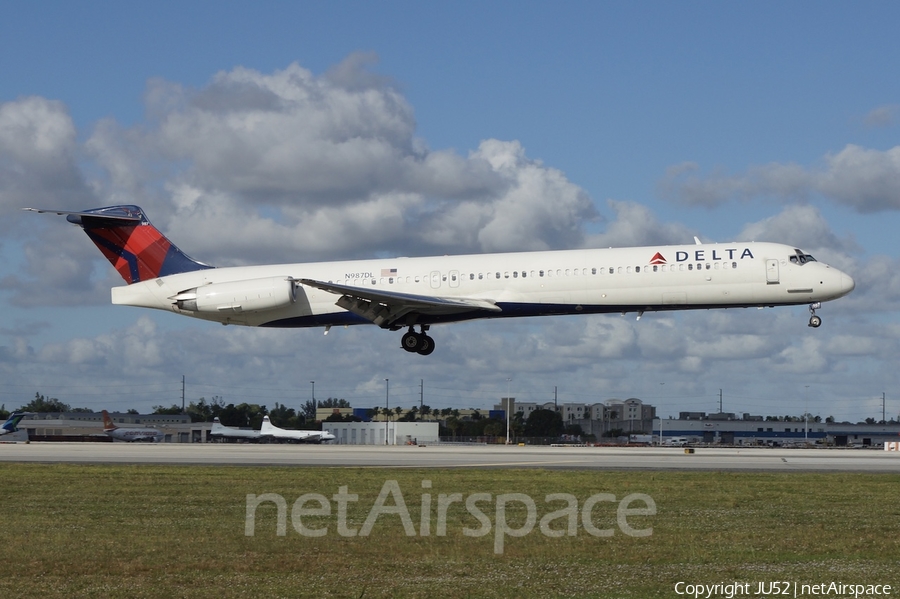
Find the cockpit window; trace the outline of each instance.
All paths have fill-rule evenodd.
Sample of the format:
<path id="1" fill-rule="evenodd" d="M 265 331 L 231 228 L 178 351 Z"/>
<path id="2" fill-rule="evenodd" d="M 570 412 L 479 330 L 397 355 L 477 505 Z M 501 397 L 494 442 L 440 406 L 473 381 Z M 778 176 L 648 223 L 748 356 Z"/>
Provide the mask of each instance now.
<path id="1" fill-rule="evenodd" d="M 815 258 L 809 254 L 804 254 L 800 249 L 795 249 L 795 255 L 791 256 L 790 259 L 791 262 L 797 264 L 802 265 L 808 262 L 816 262 Z"/>

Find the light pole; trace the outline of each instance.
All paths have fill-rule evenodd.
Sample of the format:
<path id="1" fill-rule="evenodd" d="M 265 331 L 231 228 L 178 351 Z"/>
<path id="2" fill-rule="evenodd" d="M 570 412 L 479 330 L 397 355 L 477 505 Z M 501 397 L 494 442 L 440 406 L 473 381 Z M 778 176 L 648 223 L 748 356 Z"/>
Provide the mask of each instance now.
<path id="1" fill-rule="evenodd" d="M 510 442 L 509 436 L 510 434 L 510 402 L 511 404 L 510 395 L 510 388 L 511 378 L 507 378 L 507 391 L 505 417 L 506 415 L 506 444 L 508 445 Z"/>
<path id="2" fill-rule="evenodd" d="M 808 443 L 808 414 L 809 416 L 808 407 L 808 393 L 809 385 L 805 385 L 805 443 L 809 444 Z"/>
<path id="3" fill-rule="evenodd" d="M 662 415 L 660 412 L 659 417 L 660 421 L 658 445 L 662 445 L 663 433 L 663 428 Z M 665 383 L 660 381 L 659 386 L 660 384 L 661 391 Z M 661 392 L 660 403 L 662 399 L 662 394 Z"/>
<path id="4" fill-rule="evenodd" d="M 312 406 L 313 414 L 313 421 L 316 418 L 315 413 L 317 406 L 315 398 L 314 388 L 315 384 L 315 381 L 310 381 L 312 387 L 311 392 Z"/>
<path id="5" fill-rule="evenodd" d="M 389 404 L 389 379 L 385 377 L 386 389 L 385 417 L 385 444 L 388 445 L 389 443 L 388 438 L 388 434 Z"/>

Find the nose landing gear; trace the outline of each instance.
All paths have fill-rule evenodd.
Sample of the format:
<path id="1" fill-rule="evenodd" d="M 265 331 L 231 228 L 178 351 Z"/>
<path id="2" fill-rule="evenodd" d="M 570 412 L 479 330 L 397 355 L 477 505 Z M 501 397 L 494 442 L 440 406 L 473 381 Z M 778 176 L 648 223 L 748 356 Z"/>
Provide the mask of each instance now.
<path id="1" fill-rule="evenodd" d="M 811 315 L 809 321 L 808 326 L 813 328 L 817 328 L 821 325 L 822 319 L 814 313 L 821 307 L 821 302 L 817 302 L 810 304 L 809 309 Z"/>
<path id="2" fill-rule="evenodd" d="M 408 352 L 412 353 L 414 352 L 423 355 L 429 355 L 434 351 L 435 345 L 433 339 L 427 335 L 428 325 L 421 325 L 421 333 L 416 333 L 413 326 L 410 326 L 408 332 L 403 335 L 401 339 L 401 347 Z"/>

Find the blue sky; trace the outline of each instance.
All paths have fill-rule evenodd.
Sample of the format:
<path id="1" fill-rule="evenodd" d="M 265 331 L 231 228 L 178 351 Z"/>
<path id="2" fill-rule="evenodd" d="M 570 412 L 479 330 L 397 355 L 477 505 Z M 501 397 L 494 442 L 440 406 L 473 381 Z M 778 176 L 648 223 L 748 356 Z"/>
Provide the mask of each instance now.
<path id="1" fill-rule="evenodd" d="M 895 34 L 900 8 L 889 2 L 617 3 L 211 2 L 132 4 L 128 3 L 7 2 L 0 28 L 0 232 L 0 303 L 0 402 L 15 408 L 39 391 L 79 406 L 116 408 L 93 388 L 102 384 L 125 408 L 169 404 L 185 373 L 189 397 L 221 395 L 225 400 L 293 403 L 317 379 L 317 396 L 341 396 L 365 406 L 379 402 L 386 376 L 401 403 L 413 404 L 422 378 L 433 391 L 431 405 L 490 406 L 513 378 L 523 399 L 541 399 L 557 385 L 564 400 L 589 401 L 636 395 L 673 410 L 715 410 L 722 387 L 728 412 L 801 413 L 797 397 L 810 392 L 816 413 L 854 419 L 880 414 L 881 392 L 900 397 L 895 363 L 900 348 L 898 252 L 894 243 L 900 205 L 900 84 L 894 75 L 900 56 Z M 517 249 L 689 242 L 694 234 L 713 242 L 751 236 L 797 244 L 854 275 L 859 286 L 852 296 L 825 306 L 821 330 L 807 329 L 805 309 L 647 316 L 639 323 L 617 317 L 475 323 L 438 329 L 439 350 L 426 362 L 397 351 L 395 335 L 366 327 L 321 336 L 321 331 L 243 331 L 108 305 L 108 288 L 119 283 L 85 237 L 63 222 L 18 212 L 24 204 L 71 210 L 127 201 L 143 205 L 152 220 L 191 256 L 216 264 L 313 260 L 391 254 L 420 255 Z M 476 198 L 478 208 L 520 223 L 518 236 L 496 235 L 499 217 L 481 229 L 453 207 L 482 188 L 469 167 L 480 159 L 501 154 L 539 175 L 546 197 L 528 204 L 509 197 Z M 248 88 L 293 93 L 298 80 L 340 91 L 266 133 L 286 147 L 288 163 L 266 164 L 269 139 L 230 129 L 230 113 L 250 110 Z M 407 151 L 454 164 L 453 189 L 416 189 L 385 174 L 386 157 L 377 166 L 328 154 L 336 118 L 342 134 L 371 140 L 391 155 Z M 231 230 L 237 221 L 257 224 L 259 236 Z M 236 163 L 215 148 L 235 138 Z M 566 334 L 577 335 L 575 357 L 565 345 Z M 443 219 L 426 223 L 421 215 L 435 210 Z M 560 223 L 538 226 L 549 210 Z M 369 112 L 341 112 L 361 101 Z M 278 137 L 280 126 L 296 136 Z"/>

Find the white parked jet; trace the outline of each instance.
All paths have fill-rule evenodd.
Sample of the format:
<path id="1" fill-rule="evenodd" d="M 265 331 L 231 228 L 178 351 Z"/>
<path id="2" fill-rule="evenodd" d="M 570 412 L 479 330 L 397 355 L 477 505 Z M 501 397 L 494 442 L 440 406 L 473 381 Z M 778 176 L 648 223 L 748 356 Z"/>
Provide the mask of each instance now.
<path id="1" fill-rule="evenodd" d="M 317 443 L 334 440 L 335 436 L 326 431 L 298 430 L 288 430 L 277 427 L 271 424 L 268 414 L 263 419 L 260 432 L 260 436 L 265 436 L 280 440 L 286 440 L 300 442 Z"/>
<path id="2" fill-rule="evenodd" d="M 128 442 L 137 441 L 157 442 L 162 441 L 164 437 L 164 433 L 154 428 L 125 428 L 117 427 L 113 422 L 107 411 L 103 409 L 102 414 L 103 418 L 104 432 L 115 440 L 128 441 Z"/>
<path id="3" fill-rule="evenodd" d="M 209 434 L 210 436 L 225 439 L 242 439 L 254 441 L 259 440 L 261 435 L 259 431 L 248 429 L 243 429 L 222 425 L 219 418 L 215 417 Z"/>
<path id="4" fill-rule="evenodd" d="M 25 209 L 66 215 L 68 221 L 81 226 L 128 284 L 112 289 L 112 304 L 153 308 L 226 324 L 271 327 L 331 327 L 337 325 L 375 324 L 389 330 L 407 329 L 400 342 L 403 349 L 425 355 L 434 351 L 434 342 L 427 332 L 432 325 L 482 318 L 637 312 L 700 309 L 810 305 L 809 327 L 820 327 L 821 319 L 815 312 L 823 301 L 838 299 L 854 289 L 852 277 L 815 259 L 802 250 L 783 244 L 748 242 L 682 245 L 406 258 L 215 268 L 189 258 L 153 227 L 139 207 L 125 205 L 74 212 Z"/>

